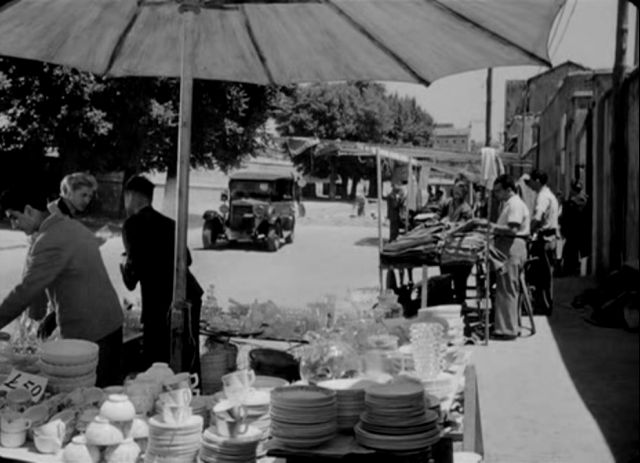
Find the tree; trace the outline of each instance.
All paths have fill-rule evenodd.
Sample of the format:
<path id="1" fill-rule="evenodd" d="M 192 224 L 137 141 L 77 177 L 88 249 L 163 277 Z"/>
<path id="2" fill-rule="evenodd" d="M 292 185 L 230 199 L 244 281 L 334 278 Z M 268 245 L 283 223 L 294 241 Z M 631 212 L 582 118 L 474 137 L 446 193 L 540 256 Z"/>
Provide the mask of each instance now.
<path id="1" fill-rule="evenodd" d="M 433 122 L 431 116 L 419 107 L 414 99 L 404 98 L 387 94 L 384 86 L 376 83 L 356 82 L 339 84 L 316 84 L 307 86 L 291 87 L 282 92 L 275 106 L 274 115 L 281 133 L 286 136 L 302 136 L 333 140 L 344 140 L 371 143 L 407 144 L 425 146 L 429 143 Z M 375 179 L 375 161 L 370 158 L 360 158 L 348 156 L 338 157 L 324 157 L 312 156 L 307 153 L 297 157 L 295 161 L 305 173 L 320 177 L 330 177 L 332 192 L 336 176 L 340 176 L 345 184 L 349 178 L 353 181 L 350 196 L 354 198 L 358 182 L 364 178 Z"/>
<path id="2" fill-rule="evenodd" d="M 167 170 L 170 177 L 175 174 L 178 129 L 179 85 L 176 79 L 126 78 L 110 79 L 54 65 L 2 57 L 0 64 L 0 152 L 16 154 L 28 150 L 41 161 L 46 150 L 56 150 L 59 154 L 63 172 L 81 169 L 95 172 L 124 171 L 125 177 L 152 169 Z M 276 93 L 276 88 L 244 84 L 203 81 L 195 81 L 194 96 L 191 161 L 194 166 L 217 167 L 225 171 L 240 164 L 245 156 L 251 155 L 259 142 L 255 136 L 257 129 L 264 124 Z"/>

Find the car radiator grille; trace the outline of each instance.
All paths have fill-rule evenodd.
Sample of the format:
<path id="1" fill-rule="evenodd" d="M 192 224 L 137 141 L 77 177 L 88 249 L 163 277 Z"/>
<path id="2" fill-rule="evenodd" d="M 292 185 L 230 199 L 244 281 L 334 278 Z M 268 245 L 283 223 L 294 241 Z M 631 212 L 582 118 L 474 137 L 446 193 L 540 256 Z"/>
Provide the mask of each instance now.
<path id="1" fill-rule="evenodd" d="M 249 218 L 244 217 L 245 214 L 253 214 L 253 210 L 252 206 L 234 206 L 231 213 L 230 222 L 231 227 L 237 229 L 243 229 L 252 228 L 254 222 L 253 217 Z"/>

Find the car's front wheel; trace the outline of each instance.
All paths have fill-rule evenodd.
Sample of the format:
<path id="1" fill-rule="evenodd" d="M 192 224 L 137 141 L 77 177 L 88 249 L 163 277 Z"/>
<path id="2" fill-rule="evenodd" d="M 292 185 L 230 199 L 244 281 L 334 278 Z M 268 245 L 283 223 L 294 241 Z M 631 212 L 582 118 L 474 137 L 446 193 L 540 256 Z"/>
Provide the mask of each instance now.
<path id="1" fill-rule="evenodd" d="M 217 241 L 217 232 L 216 227 L 211 221 L 206 221 L 203 226 L 202 235 L 203 249 L 212 249 Z"/>

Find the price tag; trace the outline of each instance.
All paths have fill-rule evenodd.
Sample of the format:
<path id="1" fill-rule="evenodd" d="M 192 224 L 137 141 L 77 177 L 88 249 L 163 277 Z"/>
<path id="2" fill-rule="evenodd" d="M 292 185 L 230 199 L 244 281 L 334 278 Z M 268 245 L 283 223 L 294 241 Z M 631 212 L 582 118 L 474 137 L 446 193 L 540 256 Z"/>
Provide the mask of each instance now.
<path id="1" fill-rule="evenodd" d="M 37 402 L 41 398 L 45 391 L 48 380 L 47 378 L 13 369 L 4 382 L 0 386 L 0 390 L 5 391 L 9 391 L 17 389 L 25 389 L 31 394 L 33 402 Z"/>

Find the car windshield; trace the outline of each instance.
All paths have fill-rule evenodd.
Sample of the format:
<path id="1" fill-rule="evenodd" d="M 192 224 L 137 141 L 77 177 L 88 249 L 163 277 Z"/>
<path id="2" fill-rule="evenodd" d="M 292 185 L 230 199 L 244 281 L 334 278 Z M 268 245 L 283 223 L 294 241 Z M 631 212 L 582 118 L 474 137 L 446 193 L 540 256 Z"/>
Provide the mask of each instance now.
<path id="1" fill-rule="evenodd" d="M 269 182 L 259 181 L 238 180 L 231 182 L 230 187 L 231 195 L 231 199 L 242 199 L 246 198 L 265 199 L 269 199 L 272 195 L 273 191 L 273 187 Z"/>

